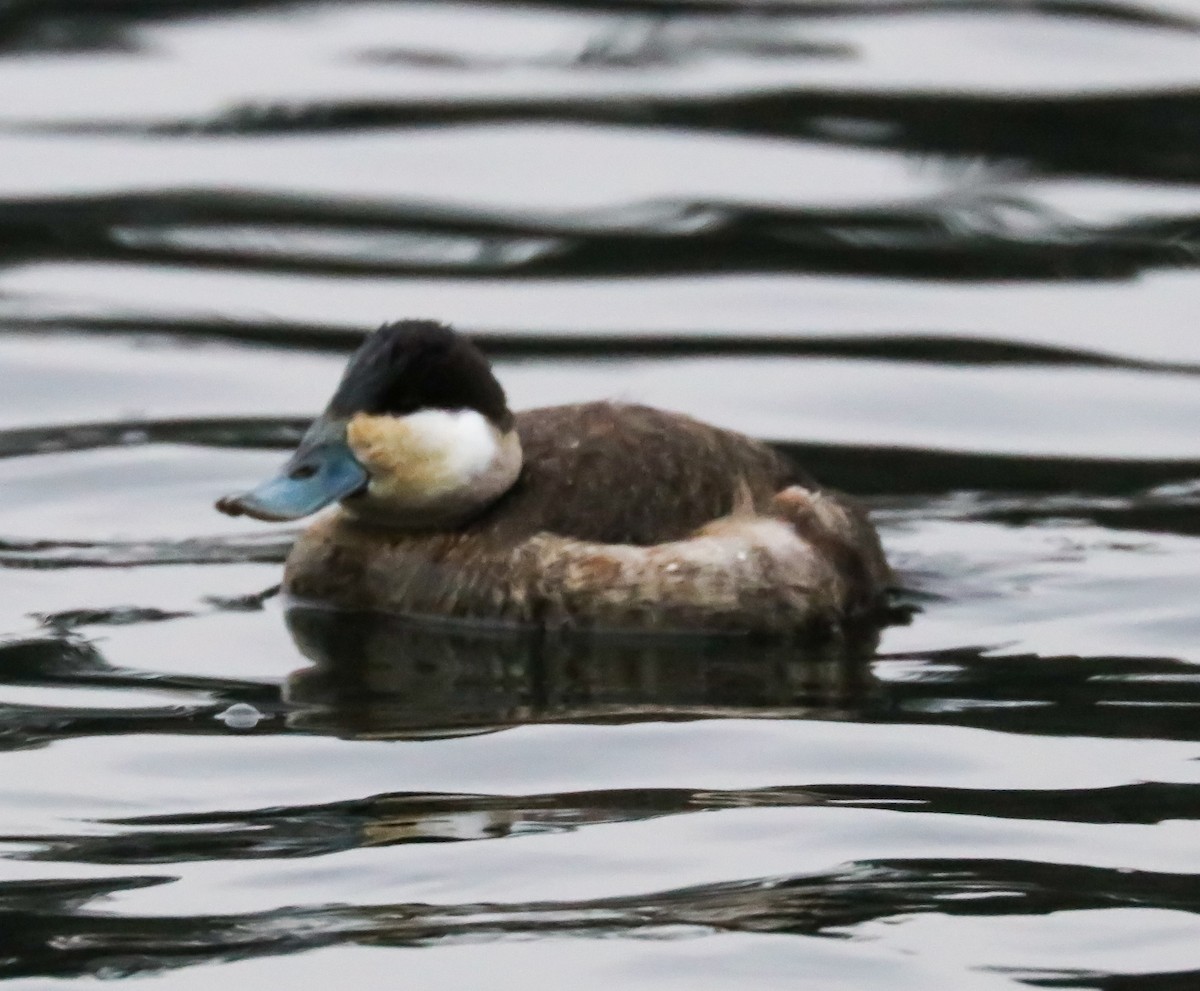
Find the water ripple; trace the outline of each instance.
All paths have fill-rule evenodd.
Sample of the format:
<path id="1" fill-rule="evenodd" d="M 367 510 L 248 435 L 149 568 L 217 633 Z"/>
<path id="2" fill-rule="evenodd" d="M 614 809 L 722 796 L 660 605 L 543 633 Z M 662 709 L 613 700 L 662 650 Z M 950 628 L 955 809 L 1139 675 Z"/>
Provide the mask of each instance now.
<path id="1" fill-rule="evenodd" d="M 1190 0 L 681 0 L 374 3 L 279 0 L 0 1 L 0 118 L 0 761 L 0 978 L 71 984 L 139 976 L 176 991 L 212 986 L 394 985 L 397 972 L 431 990 L 496 981 L 533 987 L 917 989 L 1193 988 L 1199 968 L 1195 869 L 1200 691 L 1197 273 L 1200 248 L 1200 21 Z M 655 403 L 776 441 L 823 481 L 866 498 L 897 572 L 889 626 L 820 648 L 705 639 L 560 639 L 308 609 L 279 595 L 280 566 L 296 533 L 218 518 L 212 500 L 274 468 L 334 387 L 345 354 L 375 325 L 405 316 L 444 318 L 476 336 L 517 408 L 599 398 Z"/>

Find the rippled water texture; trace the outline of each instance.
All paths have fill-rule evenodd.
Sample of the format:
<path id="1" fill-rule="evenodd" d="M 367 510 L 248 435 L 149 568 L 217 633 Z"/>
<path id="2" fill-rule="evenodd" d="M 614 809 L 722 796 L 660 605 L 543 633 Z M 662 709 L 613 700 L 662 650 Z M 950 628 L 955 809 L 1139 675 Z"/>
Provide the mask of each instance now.
<path id="1" fill-rule="evenodd" d="M 0 978 L 31 988 L 84 988 L 115 977 L 149 989 L 267 988 L 1000 989 L 1032 986 L 1137 991 L 1200 988 L 1200 605 L 1200 8 L 1191 0 L 771 0 L 486 4 L 10 0 L 0 6 Z M 703 641 L 539 644 L 517 636 L 471 636 L 283 607 L 272 591 L 295 530 L 218 517 L 211 501 L 272 469 L 325 397 L 363 331 L 408 315 L 451 320 L 483 341 L 518 407 L 613 396 L 679 409 L 792 446 L 822 480 L 868 497 L 903 584 L 895 623 L 875 642 L 819 653 Z"/>

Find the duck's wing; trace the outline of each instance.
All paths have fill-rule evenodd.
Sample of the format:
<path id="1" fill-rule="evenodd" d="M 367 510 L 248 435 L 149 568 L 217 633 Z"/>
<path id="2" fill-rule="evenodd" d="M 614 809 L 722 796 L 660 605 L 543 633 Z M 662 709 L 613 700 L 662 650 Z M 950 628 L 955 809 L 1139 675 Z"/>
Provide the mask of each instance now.
<path id="1" fill-rule="evenodd" d="M 677 414 L 642 406 L 610 403 L 593 403 L 531 410 L 516 415 L 526 465 L 516 486 L 475 525 L 506 539 L 516 539 L 542 531 L 587 541 L 648 545 L 682 538 L 711 520 L 730 514 L 737 507 L 765 509 L 775 493 L 789 485 L 809 483 L 786 457 L 761 442 Z"/>

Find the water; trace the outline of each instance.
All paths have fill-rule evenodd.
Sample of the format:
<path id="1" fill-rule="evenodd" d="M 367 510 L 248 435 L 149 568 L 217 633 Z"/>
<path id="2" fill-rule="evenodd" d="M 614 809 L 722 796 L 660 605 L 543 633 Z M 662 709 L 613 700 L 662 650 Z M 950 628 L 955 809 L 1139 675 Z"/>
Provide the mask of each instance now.
<path id="1" fill-rule="evenodd" d="M 1200 380 L 1200 20 L 1191 1 L 554 3 L 63 2 L 0 5 L 0 922 L 0 977 L 27 988 L 84 988 L 117 978 L 137 987 L 523 987 L 1182 990 L 1199 983 L 1200 653 Z M 818 653 L 690 642 L 551 645 L 283 609 L 272 590 L 294 531 L 219 517 L 210 503 L 273 469 L 335 383 L 345 356 L 367 328 L 405 315 L 451 320 L 483 341 L 517 407 L 613 396 L 679 409 L 792 446 L 820 479 L 867 496 L 903 582 L 895 622 L 876 641 Z"/>

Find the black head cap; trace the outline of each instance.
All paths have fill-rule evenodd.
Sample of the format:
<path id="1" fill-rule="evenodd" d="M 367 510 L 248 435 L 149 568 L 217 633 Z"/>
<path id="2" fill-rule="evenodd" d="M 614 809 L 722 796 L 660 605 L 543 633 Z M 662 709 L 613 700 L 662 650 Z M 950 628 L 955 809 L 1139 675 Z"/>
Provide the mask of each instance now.
<path id="1" fill-rule="evenodd" d="M 509 429 L 513 420 L 503 389 L 494 377 L 487 359 L 472 343 L 447 326 L 433 321 L 409 320 L 384 325 L 368 337 L 352 357 L 329 404 L 327 412 L 343 418 L 358 413 L 403 415 L 427 408 L 478 411 L 502 429 Z"/>

